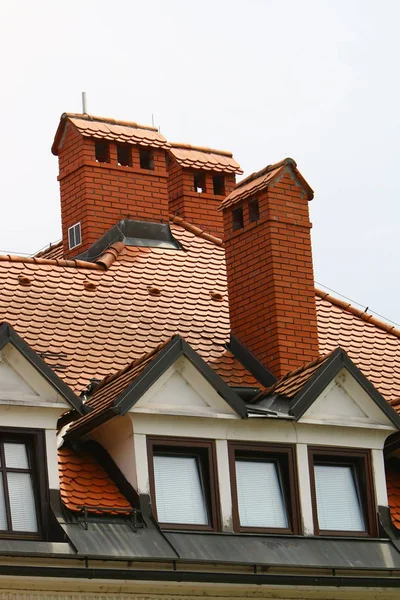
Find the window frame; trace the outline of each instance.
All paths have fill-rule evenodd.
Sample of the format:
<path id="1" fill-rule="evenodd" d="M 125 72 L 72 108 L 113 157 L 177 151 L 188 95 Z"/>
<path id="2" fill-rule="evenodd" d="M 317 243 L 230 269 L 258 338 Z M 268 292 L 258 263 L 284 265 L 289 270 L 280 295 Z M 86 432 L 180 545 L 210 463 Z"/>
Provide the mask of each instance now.
<path id="1" fill-rule="evenodd" d="M 164 436 L 147 436 L 147 447 L 150 489 L 150 495 L 154 517 L 158 520 L 155 487 L 154 464 L 154 454 L 177 456 L 195 456 L 199 458 L 201 472 L 201 476 L 204 488 L 204 499 L 206 503 L 206 507 L 210 522 L 208 525 L 200 525 L 180 523 L 168 523 L 158 522 L 161 528 L 167 530 L 189 530 L 215 532 L 220 531 L 221 526 L 219 493 L 218 486 L 216 453 L 214 440 L 205 439 L 199 440 L 191 438 L 187 438 Z M 162 451 L 157 451 L 158 447 Z"/>
<path id="2" fill-rule="evenodd" d="M 0 431 L 0 454 L 1 458 L 0 477 L 3 477 L 4 501 L 5 499 L 7 522 L 10 518 L 10 501 L 8 493 L 8 486 L 4 485 L 5 473 L 14 469 L 7 469 L 5 464 L 4 447 L 4 443 L 20 443 L 25 444 L 30 465 L 29 472 L 31 473 L 38 532 L 31 532 L 15 531 L 11 529 L 4 530 L 0 530 L 0 539 L 11 539 L 40 540 L 47 539 L 47 510 L 49 499 L 45 437 L 43 430 L 11 427 L 7 428 L 1 426 Z"/>
<path id="3" fill-rule="evenodd" d="M 260 442 L 242 442 L 228 441 L 228 447 L 232 504 L 233 528 L 235 533 L 269 533 L 285 535 L 301 535 L 301 525 L 298 479 L 295 445 L 285 444 L 267 444 Z M 237 487 L 236 464 L 236 458 L 255 460 L 262 462 L 270 462 L 277 461 L 280 468 L 283 497 L 289 528 L 241 526 L 240 522 Z M 285 463 L 285 472 L 281 466 Z"/>
<path id="4" fill-rule="evenodd" d="M 335 448 L 322 446 L 310 446 L 308 450 L 309 469 L 314 530 L 314 534 L 319 536 L 374 537 L 378 536 L 376 509 L 376 503 L 371 456 L 370 450 L 364 449 Z M 320 529 L 318 519 L 315 473 L 314 468 L 315 464 L 353 466 L 356 477 L 356 485 L 358 489 L 361 509 L 365 524 L 365 531 L 332 530 Z"/>
<path id="5" fill-rule="evenodd" d="M 80 221 L 68 227 L 68 240 L 69 250 L 76 248 L 82 244 L 82 238 L 81 221 Z M 80 241 L 79 242 L 74 244 L 75 245 L 71 245 L 71 234 L 72 234 L 76 242 L 76 233 L 77 229 L 79 232 L 79 237 Z"/>

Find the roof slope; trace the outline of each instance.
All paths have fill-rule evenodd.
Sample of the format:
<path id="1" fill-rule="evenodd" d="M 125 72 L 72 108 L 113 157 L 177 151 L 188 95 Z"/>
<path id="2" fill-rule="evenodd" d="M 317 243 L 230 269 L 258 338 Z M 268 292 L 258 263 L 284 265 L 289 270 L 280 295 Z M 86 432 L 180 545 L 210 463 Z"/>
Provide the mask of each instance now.
<path id="1" fill-rule="evenodd" d="M 186 228 L 181 224 L 171 223 L 172 233 L 184 247 L 184 251 L 120 246 L 107 270 L 98 263 L 52 260 L 43 258 L 25 259 L 10 257 L 0 257 L 0 279 L 3 283 L 0 298 L 0 319 L 8 321 L 24 339 L 38 352 L 46 352 L 47 362 L 74 390 L 81 392 L 92 377 L 102 379 L 107 375 L 124 367 L 173 335 L 179 333 L 228 384 L 253 386 L 258 384 L 223 345 L 229 341 L 230 331 L 224 253 L 220 243 L 195 228 Z"/>
<path id="2" fill-rule="evenodd" d="M 400 332 L 393 327 L 376 319 L 372 316 L 355 308 L 349 304 L 337 299 L 322 291 L 316 289 L 316 295 L 320 351 L 323 355 L 339 346 L 343 348 L 349 356 L 385 398 L 399 411 L 400 385 Z"/>
<path id="3" fill-rule="evenodd" d="M 58 459 L 60 482 L 60 489 L 61 499 L 69 510 L 80 512 L 84 506 L 88 512 L 103 514 L 104 510 L 99 511 L 98 508 L 107 509 L 109 513 L 114 509 L 119 509 L 118 512 L 132 511 L 132 507 L 128 501 L 104 469 L 96 460 L 93 455 L 85 451 L 78 453 L 68 446 L 63 446 L 58 451 Z"/>

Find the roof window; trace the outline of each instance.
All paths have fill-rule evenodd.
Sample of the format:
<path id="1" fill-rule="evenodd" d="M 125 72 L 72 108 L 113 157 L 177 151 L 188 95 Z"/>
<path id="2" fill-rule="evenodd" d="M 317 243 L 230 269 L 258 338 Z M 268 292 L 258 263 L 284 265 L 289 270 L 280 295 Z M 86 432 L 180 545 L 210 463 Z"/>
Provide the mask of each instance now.
<path id="1" fill-rule="evenodd" d="M 204 172 L 199 171 L 199 172 L 194 173 L 193 177 L 193 181 L 194 191 L 198 193 L 205 193 L 206 191 L 206 187 L 205 176 Z"/>
<path id="2" fill-rule="evenodd" d="M 37 462 L 44 451 L 43 436 L 39 433 L 15 433 L 1 432 L 0 437 L 0 534 L 19 537 L 38 537 L 43 520 L 42 512 L 45 504 L 43 496 L 39 499 L 38 494 L 43 494 L 43 485 L 44 481 L 43 474 L 39 472 Z"/>
<path id="3" fill-rule="evenodd" d="M 102 163 L 109 163 L 110 161 L 109 144 L 107 141 L 100 140 L 96 140 L 95 143 L 95 157 L 97 162 Z"/>
<path id="4" fill-rule="evenodd" d="M 129 145 L 125 144 L 117 144 L 117 156 L 118 164 L 121 166 L 132 166 L 132 159 L 131 148 Z"/>
<path id="5" fill-rule="evenodd" d="M 80 222 L 79 222 L 69 228 L 68 229 L 68 235 L 69 249 L 72 249 L 78 246 L 82 243 L 81 234 L 81 226 Z"/>
<path id="6" fill-rule="evenodd" d="M 223 175 L 214 175 L 213 178 L 213 191 L 214 195 L 225 195 L 225 176 Z"/>
<path id="7" fill-rule="evenodd" d="M 250 531 L 292 533 L 298 533 L 299 529 L 297 490 L 295 484 L 295 470 L 294 447 L 282 445 L 267 446 L 260 444 L 230 443 L 229 448 L 231 471 L 231 480 L 233 504 L 234 526 L 235 531 Z"/>
<path id="8" fill-rule="evenodd" d="M 164 438 L 156 438 L 148 440 L 151 490 L 152 498 L 157 518 L 163 528 L 180 529 L 216 530 L 217 522 L 216 481 L 214 447 L 213 442 Z"/>
<path id="9" fill-rule="evenodd" d="M 372 484 L 372 475 L 369 451 L 350 451 L 343 449 L 333 449 L 311 448 L 309 453 L 315 528 L 317 534 L 332 535 L 376 535 L 375 513 Z"/>
<path id="10" fill-rule="evenodd" d="M 141 169 L 154 170 L 154 164 L 153 151 L 148 148 L 140 148 L 139 151 L 140 167 Z"/>

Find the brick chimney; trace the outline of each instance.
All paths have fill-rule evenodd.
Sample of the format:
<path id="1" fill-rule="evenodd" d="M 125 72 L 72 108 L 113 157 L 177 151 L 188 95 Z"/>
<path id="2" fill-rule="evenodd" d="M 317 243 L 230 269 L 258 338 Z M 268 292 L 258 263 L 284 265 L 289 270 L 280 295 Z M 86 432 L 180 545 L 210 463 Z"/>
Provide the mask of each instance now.
<path id="1" fill-rule="evenodd" d="M 59 174 L 61 205 L 63 247 L 66 258 L 75 256 L 85 251 L 116 223 L 125 218 L 149 221 L 167 221 L 169 212 L 167 183 L 166 152 L 169 144 L 156 128 L 82 114 L 65 114 L 61 118 L 51 151 L 59 157 Z"/>
<path id="2" fill-rule="evenodd" d="M 221 208 L 224 218 L 225 240 L 231 327 L 232 333 L 278 378 L 288 372 L 317 357 L 319 352 L 313 271 L 308 202 L 313 198 L 313 192 L 298 170 L 294 159 L 287 158 L 281 162 L 267 167 L 241 181 L 222 203 Z"/>
<path id="3" fill-rule="evenodd" d="M 233 158 L 230 152 L 179 144 L 171 144 L 168 162 L 168 189 L 170 213 L 177 215 L 193 224 L 218 237 L 223 237 L 223 215 L 218 209 L 224 197 L 232 191 L 235 185 L 235 173 L 243 173 L 239 165 Z"/>

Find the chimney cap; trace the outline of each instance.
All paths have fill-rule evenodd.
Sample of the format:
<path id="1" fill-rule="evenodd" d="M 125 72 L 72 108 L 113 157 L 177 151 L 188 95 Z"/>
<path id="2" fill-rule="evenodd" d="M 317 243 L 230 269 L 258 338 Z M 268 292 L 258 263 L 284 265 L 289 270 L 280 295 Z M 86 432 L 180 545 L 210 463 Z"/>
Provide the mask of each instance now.
<path id="1" fill-rule="evenodd" d="M 234 190 L 224 199 L 219 208 L 221 210 L 228 208 L 233 205 L 246 198 L 254 195 L 268 187 L 284 169 L 289 168 L 295 175 L 306 192 L 309 200 L 313 200 L 314 192 L 297 168 L 297 162 L 293 159 L 289 157 L 274 164 L 269 165 L 257 172 L 253 173 L 236 184 Z"/>

